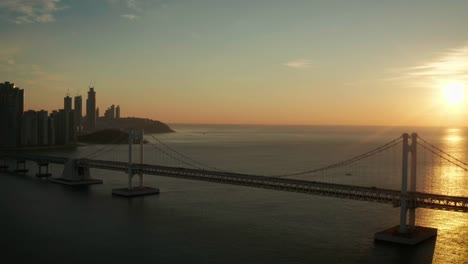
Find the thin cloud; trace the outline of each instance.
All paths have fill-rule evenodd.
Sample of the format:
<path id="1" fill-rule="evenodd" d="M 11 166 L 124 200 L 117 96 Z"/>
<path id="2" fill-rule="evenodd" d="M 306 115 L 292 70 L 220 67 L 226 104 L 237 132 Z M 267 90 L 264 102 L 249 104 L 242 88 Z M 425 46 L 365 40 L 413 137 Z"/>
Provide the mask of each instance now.
<path id="1" fill-rule="evenodd" d="M 396 71 L 397 75 L 394 77 L 387 79 L 391 81 L 400 81 L 407 82 L 411 84 L 425 85 L 425 86 L 439 82 L 454 80 L 468 82 L 468 46 L 452 49 L 438 55 L 435 59 L 421 63 L 420 65 L 401 69 Z"/>
<path id="2" fill-rule="evenodd" d="M 1 74 L 3 70 L 7 70 L 13 66 L 11 65 L 15 65 L 16 63 L 15 57 L 20 53 L 20 49 L 17 47 L 5 47 L 1 49 L 0 50 L 0 72 Z"/>
<path id="3" fill-rule="evenodd" d="M 145 1 L 139 0 L 107 0 L 108 3 L 115 5 L 122 5 L 126 8 L 135 12 L 143 12 L 142 4 L 143 6 L 145 3 Z"/>
<path id="4" fill-rule="evenodd" d="M 295 60 L 284 63 L 284 66 L 296 69 L 304 69 L 309 68 L 313 66 L 311 62 L 307 60 L 303 59 L 298 59 L 300 60 Z"/>
<path id="5" fill-rule="evenodd" d="M 146 10 L 157 7 L 162 8 L 166 8 L 168 4 L 168 0 L 106 0 L 109 4 L 114 6 L 122 10 L 125 10 L 125 14 L 121 15 L 121 17 L 130 20 L 135 20 L 139 18 L 144 14 Z"/>
<path id="6" fill-rule="evenodd" d="M 23 88 L 46 90 L 50 90 L 66 86 L 65 81 L 65 76 L 61 74 L 50 72 L 44 69 L 39 65 L 23 63 L 14 59 L 14 57 L 20 53 L 20 49 L 15 48 L 0 50 L 0 75 L 13 77 L 15 83 L 20 83 Z"/>
<path id="7" fill-rule="evenodd" d="M 447 52 L 435 60 L 433 61 L 422 64 L 422 65 L 411 68 L 409 74 L 413 76 L 427 76 L 443 78 L 453 78 L 468 79 L 468 46 L 460 48 L 451 50 Z"/>
<path id="8" fill-rule="evenodd" d="M 62 6 L 60 4 L 61 0 L 0 0 L 0 16 L 4 19 L 13 23 L 19 24 L 32 23 L 47 23 L 54 22 L 55 18 L 54 14 L 68 7 Z"/>
<path id="9" fill-rule="evenodd" d="M 121 17 L 127 19 L 131 21 L 133 21 L 139 18 L 137 15 L 131 14 L 124 14 L 122 15 L 121 16 Z"/>
<path id="10" fill-rule="evenodd" d="M 138 12 L 142 12 L 143 11 L 140 5 L 139 1 L 135 0 L 126 0 L 126 4 L 129 9 L 132 9 Z"/>

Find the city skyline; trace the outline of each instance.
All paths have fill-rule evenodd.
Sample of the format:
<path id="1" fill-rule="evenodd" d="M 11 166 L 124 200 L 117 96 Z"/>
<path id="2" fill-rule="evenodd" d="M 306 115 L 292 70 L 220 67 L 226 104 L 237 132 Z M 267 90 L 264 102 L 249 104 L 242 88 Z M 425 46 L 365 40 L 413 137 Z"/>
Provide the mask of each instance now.
<path id="1" fill-rule="evenodd" d="M 468 78 L 468 33 L 465 29 L 468 19 L 464 14 L 468 7 L 467 1 L 380 2 L 368 1 L 349 2 L 317 1 L 269 2 L 251 1 L 247 4 L 224 1 L 202 1 L 195 3 L 180 1 L 113 0 L 105 1 L 20 1 L 9 0 L 0 2 L 0 33 L 6 37 L 0 45 L 0 73 L 5 81 L 10 81 L 25 89 L 25 110 L 51 110 L 60 108 L 59 98 L 69 89 L 72 94 L 83 94 L 92 81 L 100 92 L 100 106 L 107 106 L 118 100 L 128 116 L 145 117 L 171 123 L 260 124 L 297 125 L 365 125 L 468 126 L 468 107 L 462 102 L 456 103 L 444 98 L 444 87 L 458 82 L 465 91 Z"/>
<path id="2" fill-rule="evenodd" d="M 122 129 L 120 106 L 112 104 L 106 111 L 102 118 L 99 114 L 99 107 L 96 108 L 96 92 L 93 87 L 89 87 L 88 95 L 86 99 L 86 115 L 83 117 L 82 108 L 82 96 L 78 95 L 73 98 L 67 94 L 63 99 L 63 107 L 59 109 L 50 110 L 50 116 L 49 111 L 43 110 L 31 110 L 33 109 L 24 110 L 25 90 L 8 81 L 0 84 L 0 118 L 3 124 L 0 130 L 1 139 L 0 142 L 0 148 L 42 147 L 51 146 L 60 146 L 75 145 L 80 136 L 87 133 L 92 133 L 106 128 L 115 129 Z M 101 124 L 103 122 L 107 124 Z"/>

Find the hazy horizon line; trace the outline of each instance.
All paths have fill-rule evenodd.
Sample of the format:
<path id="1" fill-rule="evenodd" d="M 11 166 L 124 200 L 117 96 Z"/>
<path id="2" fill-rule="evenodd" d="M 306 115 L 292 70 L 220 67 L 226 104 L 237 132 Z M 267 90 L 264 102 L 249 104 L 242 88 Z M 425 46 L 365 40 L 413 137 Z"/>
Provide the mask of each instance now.
<path id="1" fill-rule="evenodd" d="M 412 127 L 429 128 L 448 128 L 450 129 L 467 128 L 468 126 L 458 126 L 436 125 L 377 125 L 343 124 L 266 124 L 244 123 L 196 123 L 174 122 L 162 122 L 171 125 L 197 125 L 204 126 L 202 125 L 211 126 L 257 126 L 288 127 L 392 127 L 399 128 L 397 127 L 406 128 Z"/>

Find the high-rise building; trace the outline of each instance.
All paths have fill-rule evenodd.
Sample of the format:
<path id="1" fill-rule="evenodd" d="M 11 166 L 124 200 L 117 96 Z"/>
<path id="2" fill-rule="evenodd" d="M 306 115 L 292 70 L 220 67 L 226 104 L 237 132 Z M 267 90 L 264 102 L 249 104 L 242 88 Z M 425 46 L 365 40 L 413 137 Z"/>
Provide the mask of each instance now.
<path id="1" fill-rule="evenodd" d="M 100 116 L 100 112 L 99 107 L 97 107 L 96 112 L 96 120 L 98 120 Z"/>
<path id="2" fill-rule="evenodd" d="M 44 110 L 42 110 L 37 112 L 37 144 L 40 145 L 47 145 L 49 144 L 48 137 L 49 132 L 48 119 L 48 112 Z"/>
<path id="3" fill-rule="evenodd" d="M 81 134 L 82 130 L 82 96 L 75 96 L 74 99 L 74 131 Z"/>
<path id="4" fill-rule="evenodd" d="M 115 105 L 112 105 L 110 108 L 110 117 L 111 119 L 115 119 Z"/>
<path id="5" fill-rule="evenodd" d="M 74 125 L 74 114 L 72 108 L 72 99 L 71 97 L 67 95 L 64 99 L 64 106 L 65 122 L 64 126 L 65 136 L 65 145 L 74 139 L 74 130 L 75 132 Z"/>
<path id="6" fill-rule="evenodd" d="M 72 99 L 71 97 L 67 95 L 68 96 L 64 97 L 64 110 L 67 111 L 71 111 L 72 109 Z"/>
<path id="7" fill-rule="evenodd" d="M 118 104 L 115 111 L 115 117 L 116 119 L 120 119 L 120 107 Z"/>
<path id="8" fill-rule="evenodd" d="M 21 142 L 23 146 L 36 146 L 37 144 L 37 114 L 36 112 L 32 110 L 28 110 L 23 113 L 22 120 L 22 131 Z"/>
<path id="9" fill-rule="evenodd" d="M 67 117 L 69 121 L 68 125 L 67 134 L 67 143 L 71 142 L 75 140 L 75 134 L 74 123 L 75 125 L 74 116 L 74 110 L 72 110 L 67 113 Z"/>
<path id="10" fill-rule="evenodd" d="M 21 142 L 21 135 L 22 131 L 21 127 L 24 103 L 24 90 L 17 87 L 15 87 L 14 83 L 6 82 L 0 84 L 0 147 L 16 147 L 20 146 Z"/>
<path id="11" fill-rule="evenodd" d="M 22 128 L 21 145 L 26 146 L 36 146 L 37 144 L 37 115 L 36 111 L 30 110 L 23 112 L 22 121 Z"/>
<path id="12" fill-rule="evenodd" d="M 115 119 L 115 105 L 110 106 L 105 112 L 104 115 L 105 119 L 110 120 Z"/>
<path id="13" fill-rule="evenodd" d="M 56 145 L 64 145 L 68 143 L 67 131 L 66 128 L 67 128 L 66 123 L 66 113 L 64 109 L 61 109 L 56 112 L 55 111 L 53 112 L 54 118 L 55 141 Z"/>
<path id="14" fill-rule="evenodd" d="M 56 129 L 56 124 L 58 116 L 58 113 L 55 109 L 50 115 L 48 121 L 48 141 L 49 145 L 55 145 L 56 143 L 57 138 Z"/>
<path id="15" fill-rule="evenodd" d="M 21 145 L 26 146 L 35 146 L 39 145 L 43 146 L 48 144 L 49 141 L 48 112 L 43 110 L 39 111 L 29 110 L 23 113 L 22 120 L 22 128 Z"/>
<path id="16" fill-rule="evenodd" d="M 96 126 L 96 92 L 94 91 L 94 87 L 90 87 L 88 93 L 88 97 L 86 103 L 86 128 L 89 129 L 94 129 Z"/>

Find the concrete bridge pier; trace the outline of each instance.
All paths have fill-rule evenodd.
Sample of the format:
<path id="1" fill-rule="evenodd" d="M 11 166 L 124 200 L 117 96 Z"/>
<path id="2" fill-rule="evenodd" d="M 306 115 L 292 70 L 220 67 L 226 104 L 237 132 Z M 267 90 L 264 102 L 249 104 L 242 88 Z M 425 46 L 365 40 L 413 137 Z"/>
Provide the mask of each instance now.
<path id="1" fill-rule="evenodd" d="M 80 159 L 71 159 L 67 161 L 64 167 L 61 178 L 51 178 L 50 181 L 56 183 L 72 186 L 79 186 L 95 184 L 101 184 L 104 182 L 100 179 L 94 179 L 90 177 L 90 168 L 80 165 Z"/>
<path id="2" fill-rule="evenodd" d="M 38 167 L 38 173 L 36 173 L 36 177 L 41 178 L 48 178 L 52 176 L 51 172 L 50 174 L 49 171 L 49 163 L 47 162 L 38 161 L 37 163 Z M 43 167 L 46 170 L 44 171 L 43 172 Z"/>
<path id="3" fill-rule="evenodd" d="M 16 162 L 16 166 L 14 172 L 18 174 L 25 174 L 29 171 L 26 167 L 26 160 L 22 159 L 17 159 Z"/>
<path id="4" fill-rule="evenodd" d="M 0 172 L 5 172 L 7 171 L 9 167 L 7 163 L 7 159 L 6 158 L 2 158 L 1 160 L 0 167 Z"/>
<path id="5" fill-rule="evenodd" d="M 159 194 L 159 189 L 150 187 L 144 186 L 144 177 L 142 173 L 138 171 L 138 164 L 133 164 L 133 143 L 135 139 L 139 139 L 140 145 L 140 165 L 144 164 L 144 129 L 140 130 L 139 133 L 135 133 L 131 128 L 129 134 L 129 151 L 128 174 L 128 187 L 126 188 L 113 189 L 112 192 L 113 195 L 121 196 L 131 198 L 129 197 L 152 195 Z M 135 174 L 139 174 L 139 187 L 133 187 L 133 177 Z"/>
<path id="6" fill-rule="evenodd" d="M 374 236 L 375 241 L 381 241 L 409 245 L 415 245 L 434 237 L 437 235 L 437 229 L 428 227 L 416 226 L 416 211 L 417 205 L 414 199 L 409 199 L 409 194 L 416 192 L 416 175 L 417 153 L 417 139 L 418 135 L 416 133 L 412 133 L 411 138 L 411 145 L 408 144 L 409 135 L 406 133 L 402 135 L 403 141 L 402 164 L 402 176 L 400 206 L 400 225 L 393 227 L 377 233 Z M 410 152 L 411 154 L 410 192 L 407 191 L 408 181 L 408 157 Z"/>

